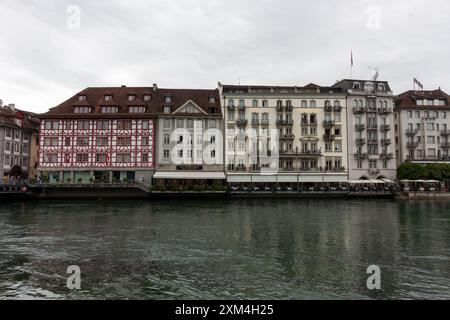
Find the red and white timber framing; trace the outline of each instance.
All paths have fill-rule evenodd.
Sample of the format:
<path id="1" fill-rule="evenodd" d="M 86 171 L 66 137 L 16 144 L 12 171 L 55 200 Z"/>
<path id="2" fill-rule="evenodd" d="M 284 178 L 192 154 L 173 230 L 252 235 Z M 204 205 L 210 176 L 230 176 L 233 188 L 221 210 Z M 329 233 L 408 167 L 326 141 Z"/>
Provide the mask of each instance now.
<path id="1" fill-rule="evenodd" d="M 40 128 L 39 159 L 39 168 L 47 170 L 52 169 L 56 170 L 81 169 L 101 169 L 105 170 L 112 169 L 155 169 L 155 128 L 156 122 L 152 119 L 97 119 L 93 120 L 55 119 L 46 119 L 41 121 Z"/>

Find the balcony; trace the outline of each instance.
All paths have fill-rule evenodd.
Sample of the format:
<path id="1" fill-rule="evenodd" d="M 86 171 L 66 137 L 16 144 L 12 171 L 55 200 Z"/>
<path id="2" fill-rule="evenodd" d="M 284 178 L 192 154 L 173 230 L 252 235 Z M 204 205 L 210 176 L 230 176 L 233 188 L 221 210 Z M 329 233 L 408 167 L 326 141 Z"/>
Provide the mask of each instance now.
<path id="1" fill-rule="evenodd" d="M 261 125 L 266 126 L 268 126 L 270 122 L 269 123 L 269 119 L 262 119 L 261 121 Z"/>
<path id="2" fill-rule="evenodd" d="M 450 143 L 448 142 L 442 142 L 441 144 L 441 148 L 444 149 L 450 149 Z"/>
<path id="3" fill-rule="evenodd" d="M 300 156 L 307 157 L 320 157 L 322 154 L 321 149 L 317 150 L 303 150 L 299 151 L 298 155 Z"/>
<path id="4" fill-rule="evenodd" d="M 341 112 L 343 108 L 341 107 L 343 106 L 338 105 L 340 106 L 334 106 L 333 108 L 334 112 Z"/>
<path id="5" fill-rule="evenodd" d="M 381 143 L 382 146 L 387 146 L 391 144 L 391 139 L 381 139 L 380 143 Z"/>
<path id="6" fill-rule="evenodd" d="M 242 119 L 236 121 L 236 125 L 239 127 L 246 127 L 248 124 L 248 120 Z"/>
<path id="7" fill-rule="evenodd" d="M 278 112 L 283 112 L 284 110 L 284 106 L 282 105 L 277 105 L 276 110 Z"/>
<path id="8" fill-rule="evenodd" d="M 359 138 L 355 140 L 355 144 L 358 146 L 361 146 L 365 144 L 366 143 L 366 139 L 362 138 Z"/>
<path id="9" fill-rule="evenodd" d="M 378 108 L 378 113 L 381 115 L 387 115 L 392 113 L 392 109 L 390 108 Z"/>
<path id="10" fill-rule="evenodd" d="M 293 140 L 295 139 L 295 135 L 291 134 L 286 134 L 282 135 L 280 139 L 283 140 Z"/>
<path id="11" fill-rule="evenodd" d="M 446 129 L 444 130 L 443 130 L 440 132 L 441 136 L 448 137 L 450 136 L 450 130 Z"/>
<path id="12" fill-rule="evenodd" d="M 353 113 L 356 114 L 364 114 L 366 112 L 366 108 L 364 107 L 353 107 Z"/>
<path id="13" fill-rule="evenodd" d="M 325 105 L 324 109 L 326 113 L 327 112 L 332 112 L 333 110 L 333 109 L 332 105 Z"/>
<path id="14" fill-rule="evenodd" d="M 229 110 L 235 110 L 236 108 L 236 106 L 232 105 L 228 105 L 227 108 Z"/>
<path id="15" fill-rule="evenodd" d="M 309 126 L 308 121 L 301 121 L 301 126 L 308 126 L 308 124 Z"/>
<path id="16" fill-rule="evenodd" d="M 364 160 L 368 158 L 368 157 L 367 153 L 356 153 L 355 155 L 355 159 L 358 160 Z"/>
<path id="17" fill-rule="evenodd" d="M 237 167 L 236 165 L 235 171 L 244 171 L 248 170 L 246 168 L 246 166 L 242 165 L 238 165 Z"/>
<path id="18" fill-rule="evenodd" d="M 245 111 L 246 110 L 246 106 L 244 105 L 239 105 L 238 110 L 241 111 Z"/>
<path id="19" fill-rule="evenodd" d="M 293 106 L 289 105 L 285 107 L 285 111 L 288 112 L 293 112 L 293 108 L 294 110 Z"/>
<path id="20" fill-rule="evenodd" d="M 380 131 L 385 132 L 387 132 L 391 130 L 391 126 L 389 125 L 381 125 L 380 127 Z"/>
<path id="21" fill-rule="evenodd" d="M 289 120 L 277 120 L 277 126 L 292 126 L 293 124 L 293 120 L 291 119 Z"/>
<path id="22" fill-rule="evenodd" d="M 380 154 L 380 159 L 383 160 L 389 160 L 393 159 L 393 153 L 386 153 L 382 152 L 384 153 Z"/>
<path id="23" fill-rule="evenodd" d="M 331 141 L 335 140 L 336 136 L 334 135 L 329 135 L 325 134 L 324 136 L 323 134 L 323 140 L 326 141 Z"/>
<path id="24" fill-rule="evenodd" d="M 406 135 L 409 136 L 414 136 L 418 134 L 419 130 L 420 129 L 407 129 L 406 131 Z"/>
<path id="25" fill-rule="evenodd" d="M 364 131 L 365 129 L 365 124 L 356 124 L 355 126 L 355 130 L 358 132 Z"/>
<path id="26" fill-rule="evenodd" d="M 410 149 L 414 149 L 418 147 L 419 143 L 420 142 L 407 142 L 407 148 Z"/>
<path id="27" fill-rule="evenodd" d="M 371 175 L 375 175 L 380 174 L 381 170 L 380 172 L 380 169 L 375 168 L 371 168 L 370 170 L 369 168 L 369 174 Z"/>
<path id="28" fill-rule="evenodd" d="M 254 119 L 253 118 L 251 122 L 252 126 L 259 126 L 260 124 L 260 123 L 259 119 L 255 119 L 257 118 Z"/>
<path id="29" fill-rule="evenodd" d="M 378 140 L 376 139 L 368 139 L 368 142 L 367 143 L 371 145 L 378 145 Z"/>
<path id="30" fill-rule="evenodd" d="M 326 128 L 330 128 L 334 126 L 335 125 L 335 121 L 331 120 L 324 120 L 323 122 L 323 126 Z"/>
<path id="31" fill-rule="evenodd" d="M 376 130 L 378 129 L 378 125 L 376 124 L 367 124 L 367 130 Z"/>

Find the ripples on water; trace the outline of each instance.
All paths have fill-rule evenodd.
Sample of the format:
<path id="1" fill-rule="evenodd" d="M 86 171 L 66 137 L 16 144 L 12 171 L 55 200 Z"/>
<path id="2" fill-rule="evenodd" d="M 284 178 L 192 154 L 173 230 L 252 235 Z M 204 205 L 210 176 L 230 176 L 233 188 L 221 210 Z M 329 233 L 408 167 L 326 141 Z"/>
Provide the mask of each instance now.
<path id="1" fill-rule="evenodd" d="M 0 299 L 268 299 L 450 299 L 450 202 L 400 202 L 381 200 L 352 201 L 288 200 L 251 200 L 228 201 L 198 200 L 194 201 L 128 202 L 74 202 L 4 203 L 0 205 Z M 66 287 L 66 268 L 70 265 L 79 265 L 82 273 L 82 291 L 71 292 Z M 382 291 L 373 292 L 366 289 L 367 267 L 374 264 L 379 265 L 382 271 Z"/>

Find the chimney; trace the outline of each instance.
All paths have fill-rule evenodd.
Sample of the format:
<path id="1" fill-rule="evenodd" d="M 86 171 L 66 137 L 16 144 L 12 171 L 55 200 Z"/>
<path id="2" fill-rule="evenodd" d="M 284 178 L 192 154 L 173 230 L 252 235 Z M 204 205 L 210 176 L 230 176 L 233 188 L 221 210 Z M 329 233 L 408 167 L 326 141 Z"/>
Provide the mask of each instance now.
<path id="1" fill-rule="evenodd" d="M 0 99 L 0 108 L 4 107 L 3 106 L 3 100 Z"/>
<path id="2" fill-rule="evenodd" d="M 153 85 L 153 91 L 156 92 L 158 88 L 158 86 L 155 82 Z"/>
<path id="3" fill-rule="evenodd" d="M 15 111 L 15 104 L 9 104 L 9 108 L 13 111 Z"/>
<path id="4" fill-rule="evenodd" d="M 121 85 L 122 88 L 126 88 L 126 85 Z"/>

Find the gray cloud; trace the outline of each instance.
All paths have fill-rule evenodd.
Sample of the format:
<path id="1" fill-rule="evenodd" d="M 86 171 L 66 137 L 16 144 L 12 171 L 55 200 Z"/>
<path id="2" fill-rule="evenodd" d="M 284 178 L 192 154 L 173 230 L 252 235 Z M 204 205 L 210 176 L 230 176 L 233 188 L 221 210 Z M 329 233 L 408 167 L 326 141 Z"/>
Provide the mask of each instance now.
<path id="1" fill-rule="evenodd" d="M 355 66 L 353 72 L 355 78 L 368 78 L 374 73 L 373 67 L 380 69 L 382 79 L 389 80 L 394 90 L 399 93 L 412 87 L 412 77 L 419 77 L 426 87 L 449 89 L 450 47 L 448 43 L 450 4 L 446 0 L 371 1 L 357 0 L 287 1 L 261 0 L 257 1 L 215 0 L 127 1 L 123 0 L 101 1 L 3 0 L 0 4 L 1 17 L 0 22 L 0 98 L 32 111 L 43 112 L 63 101 L 86 86 L 151 85 L 154 81 L 165 87 L 215 87 L 217 82 L 234 83 L 271 84 L 302 85 L 313 82 L 325 85 L 332 84 L 335 80 L 349 77 L 350 49 L 354 51 Z M 67 7 L 72 4 L 81 7 L 81 30 L 67 29 Z M 368 8 L 374 4 L 381 10 L 380 29 L 367 28 Z"/>

